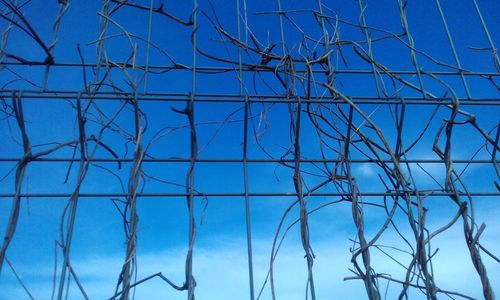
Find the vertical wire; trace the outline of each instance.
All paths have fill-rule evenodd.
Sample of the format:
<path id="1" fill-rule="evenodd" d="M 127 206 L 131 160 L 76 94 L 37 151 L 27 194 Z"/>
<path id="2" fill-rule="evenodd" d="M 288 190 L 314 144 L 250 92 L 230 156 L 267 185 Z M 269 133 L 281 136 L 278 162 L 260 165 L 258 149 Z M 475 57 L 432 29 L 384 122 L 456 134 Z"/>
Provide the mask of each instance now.
<path id="1" fill-rule="evenodd" d="M 65 2 L 67 3 L 60 3 L 60 5 L 59 12 L 53 25 L 53 35 L 51 43 L 48 48 L 48 52 L 53 58 L 53 55 L 54 49 L 58 40 L 59 33 L 59 29 L 62 19 L 66 12 L 69 7 L 69 2 Z M 49 73 L 49 69 L 50 71 L 51 64 L 47 64 L 45 68 L 44 78 L 43 79 L 42 88 L 45 89 L 47 88 Z"/>
<path id="2" fill-rule="evenodd" d="M 367 29 L 367 26 L 365 17 L 365 13 L 367 6 L 363 0 L 359 0 L 356 2 L 358 2 L 360 10 L 360 24 L 366 40 L 368 48 L 368 56 L 370 59 L 370 61 L 372 69 L 378 97 L 380 98 L 383 93 L 379 83 L 379 74 L 376 69 L 374 62 L 372 49 L 372 45 L 371 38 Z"/>
<path id="3" fill-rule="evenodd" d="M 5 53 L 4 49 L 7 47 L 7 44 L 10 32 L 13 26 L 13 22 L 16 14 L 12 14 L 12 15 L 5 30 L 2 34 L 2 36 L 0 42 L 0 63 L 2 63 Z M 18 3 L 18 0 L 16 0 L 12 2 L 13 5 L 17 7 Z M 0 69 L 4 67 L 0 65 Z"/>
<path id="4" fill-rule="evenodd" d="M 308 267 L 308 282 L 310 285 L 311 300 L 316 300 L 316 296 L 313 273 L 312 271 L 313 265 L 314 255 L 311 248 L 309 234 L 308 219 L 307 204 L 304 199 L 303 186 L 303 181 L 300 170 L 301 160 L 300 134 L 301 118 L 301 108 L 302 104 L 301 97 L 298 95 L 296 110 L 297 112 L 294 136 L 294 146 L 295 150 L 294 167 L 295 171 L 293 176 L 295 188 L 300 204 L 300 215 L 301 235 L 303 247 L 304 249 Z M 308 98 L 310 93 L 310 77 L 311 75 L 310 70 L 308 72 L 308 90 L 307 92 Z M 306 300 L 307 298 L 307 289 L 306 291 Z"/>
<path id="5" fill-rule="evenodd" d="M 487 38 L 492 50 L 495 64 L 497 70 L 500 70 L 500 61 L 497 52 L 497 50 L 494 44 L 488 29 L 476 0 L 472 0 L 476 11 L 480 19 L 483 28 L 487 37 Z"/>
<path id="6" fill-rule="evenodd" d="M 427 296 L 430 299 L 436 299 L 436 285 L 434 281 L 434 274 L 431 254 L 427 255 L 424 241 L 425 237 L 425 212 L 423 209 L 423 199 L 419 196 L 417 196 L 418 202 L 418 222 L 415 221 L 411 214 L 411 207 L 408 206 L 408 218 L 411 226 L 415 234 L 418 255 L 423 259 L 418 259 L 418 264 L 422 273 Z M 406 12 L 406 5 L 403 5 L 402 0 L 397 0 L 400 12 L 401 23 L 408 40 L 410 51 L 411 59 L 418 77 L 422 94 L 425 100 L 427 93 L 425 89 L 415 51 L 414 41 L 409 29 Z M 405 115 L 405 103 L 403 98 L 402 107 L 399 124 L 398 125 L 398 141 L 396 147 L 396 153 L 400 153 L 401 148 L 404 147 L 401 140 L 401 136 L 403 129 L 403 123 Z M 413 182 L 414 189 L 417 190 L 417 188 L 410 171 L 410 177 Z M 431 244 L 429 241 L 428 246 L 428 253 L 431 253 Z M 406 157 L 406 152 L 403 150 L 402 154 L 405 159 Z M 410 202 L 411 199 L 409 195 L 406 201 Z M 402 183 L 398 181 L 398 186 Z M 430 275 L 429 272 L 428 264 L 430 268 Z"/>
<path id="7" fill-rule="evenodd" d="M 283 14 L 282 9 L 281 0 L 277 0 L 278 4 L 279 15 L 280 29 L 281 36 L 282 42 L 282 48 L 283 56 L 287 55 L 286 54 L 286 49 L 284 41 L 284 33 L 283 18 Z"/>
<path id="8" fill-rule="evenodd" d="M 284 36 L 283 15 L 281 1 L 277 0 L 280 28 L 282 51 L 283 58 L 285 58 L 286 54 L 285 40 Z M 274 253 L 272 253 L 271 258 L 269 273 L 271 292 L 271 296 L 273 300 L 276 300 L 276 295 L 274 283 L 274 273 L 273 268 L 274 258 Z M 286 95 L 288 101 L 290 95 L 288 89 L 288 85 L 285 86 L 286 90 Z M 285 70 L 285 74 L 286 82 L 288 79 L 288 74 Z M 289 103 L 288 106 L 291 112 L 291 106 L 290 108 L 291 103 Z M 291 115 L 291 118 L 293 118 L 293 115 Z"/>
<path id="9" fill-rule="evenodd" d="M 370 250 L 367 242 L 366 241 L 364 229 L 364 213 L 362 204 L 363 202 L 359 194 L 356 178 L 352 176 L 351 167 L 350 154 L 349 156 L 353 126 L 354 106 L 351 105 L 349 109 L 349 115 L 348 117 L 346 138 L 344 146 L 344 155 L 345 173 L 348 183 L 349 192 L 351 193 L 352 207 L 351 205 L 353 219 L 356 226 L 358 238 L 359 238 L 359 250 L 357 250 L 358 254 L 354 254 L 352 262 L 353 262 L 358 272 L 362 277 L 369 300 L 380 300 L 381 298 L 376 279 L 372 275 L 373 270 L 371 266 L 371 261 Z M 365 275 L 358 265 L 356 256 L 361 253 L 362 258 L 365 269 Z M 359 205 L 360 199 L 361 201 L 361 205 Z"/>
<path id="10" fill-rule="evenodd" d="M 249 104 L 247 92 L 244 92 L 244 87 L 242 65 L 242 50 L 240 46 L 238 49 L 239 61 L 240 94 L 244 96 L 245 101 L 244 106 L 244 116 L 243 161 L 244 182 L 245 204 L 246 232 L 247 230 L 247 247 L 248 267 L 249 277 L 250 299 L 254 300 L 254 282 L 252 248 L 251 230 L 250 207 L 250 203 L 248 187 L 248 172 L 247 155 L 248 133 L 248 124 Z M 237 8 L 237 22 L 238 40 L 241 41 L 240 6 L 240 0 L 236 0 Z M 247 28 L 246 15 L 246 1 L 244 0 L 244 4 L 245 28 Z M 247 45 L 248 39 L 248 32 L 246 29 L 245 32 L 245 45 Z"/>
<path id="11" fill-rule="evenodd" d="M 103 57 L 105 52 L 104 46 L 106 33 L 109 21 L 109 19 L 103 16 L 109 16 L 109 12 L 110 0 L 104 0 L 102 7 L 102 13 L 103 17 L 101 17 L 101 21 L 99 29 L 99 34 L 98 41 L 96 45 L 97 57 L 97 63 L 94 75 L 96 83 L 99 83 L 100 79 L 99 80 L 101 67 L 103 61 Z M 100 89 L 100 84 L 96 84 L 92 91 L 92 95 Z M 107 60 L 106 63 L 107 65 Z"/>
<path id="12" fill-rule="evenodd" d="M 149 66 L 151 39 L 152 29 L 153 9 L 154 0 L 150 0 L 149 20 L 148 21 L 148 36 L 147 40 L 146 59 L 146 63 L 144 77 L 144 93 L 147 93 L 147 89 L 148 85 L 147 86 L 148 78 L 148 74 Z"/>
<path id="13" fill-rule="evenodd" d="M 323 32 L 325 46 L 324 44 L 324 53 L 328 53 L 326 57 L 326 64 L 327 68 L 326 77 L 328 85 L 334 87 L 334 76 L 335 70 L 332 66 L 330 50 L 330 39 L 328 31 L 325 25 L 323 9 L 323 5 L 321 0 L 317 0 L 318 8 L 320 15 L 319 19 L 320 19 L 321 28 Z M 331 172 L 327 163 L 324 163 L 324 167 L 330 174 Z M 310 100 L 310 92 L 308 92 L 307 100 Z M 337 28 L 335 28 L 334 37 L 336 34 Z M 337 52 L 337 61 L 339 55 Z M 307 72 L 310 72 L 309 67 Z"/>
<path id="14" fill-rule="evenodd" d="M 126 261 L 122 270 L 123 279 L 122 286 L 123 293 L 120 299 L 128 299 L 130 291 L 133 285 L 132 282 L 132 277 L 137 275 L 136 271 L 137 241 L 138 220 L 137 209 L 138 192 L 142 170 L 142 160 L 144 156 L 144 152 L 142 148 L 142 136 L 143 130 L 141 127 L 141 115 L 139 107 L 139 101 L 136 87 L 134 84 L 134 99 L 132 100 L 134 113 L 135 135 L 135 141 L 134 160 L 130 174 L 128 189 L 127 202 L 130 206 L 130 212 L 129 231 L 126 242 Z M 135 287 L 132 293 L 135 294 Z"/>
<path id="15" fill-rule="evenodd" d="M 0 249 L 0 276 L 2 269 L 4 260 L 6 256 L 6 253 L 11 242 L 14 237 L 18 222 L 20 213 L 21 201 L 22 184 L 26 173 L 26 169 L 31 158 L 32 152 L 32 147 L 28 135 L 26 131 L 24 114 L 23 110 L 22 93 L 20 90 L 18 95 L 15 90 L 12 93 L 12 106 L 18 126 L 22 136 L 23 152 L 24 152 L 22 162 L 21 160 L 16 168 L 15 182 L 14 186 L 15 190 L 15 194 L 13 198 L 12 205 L 7 225 L 6 226 L 6 230 Z"/>
<path id="16" fill-rule="evenodd" d="M 286 55 L 286 51 L 284 34 L 282 5 L 280 0 L 277 0 L 278 8 L 279 20 L 281 37 L 282 53 L 284 59 Z M 276 300 L 276 295 L 274 283 L 274 274 L 273 265 L 275 257 L 274 250 L 273 246 L 273 251 L 271 257 L 270 263 L 269 274 L 271 293 L 272 300 Z M 290 95 L 288 89 L 288 83 L 285 84 L 286 95 L 288 101 Z M 285 69 L 285 81 L 288 82 L 288 74 Z M 288 103 L 289 110 L 291 111 L 291 103 Z M 293 119 L 293 115 L 291 113 L 291 118 Z M 275 239 L 278 238 L 276 234 Z M 278 70 L 276 69 L 275 72 Z M 278 68 L 279 64 L 278 66 L 276 68 Z M 260 298 L 260 292 L 259 295 Z M 292 124 L 293 126 L 293 121 Z"/>
<path id="17" fill-rule="evenodd" d="M 196 234 L 196 227 L 194 216 L 194 168 L 198 153 L 196 131 L 194 120 L 194 104 L 196 89 L 197 58 L 196 54 L 197 48 L 197 34 L 198 27 L 197 18 L 198 4 L 197 0 L 193 0 L 193 26 L 192 37 L 193 49 L 192 72 L 192 89 L 187 109 L 187 113 L 191 129 L 191 157 L 190 166 L 188 172 L 186 186 L 188 194 L 189 224 L 189 247 L 186 262 L 186 281 L 188 292 L 188 300 L 194 300 L 194 290 L 196 284 L 192 274 L 193 270 L 193 251 Z"/>
<path id="18" fill-rule="evenodd" d="M 312 269 L 314 256 L 309 242 L 308 217 L 307 207 L 304 198 L 302 187 L 303 183 L 300 168 L 301 160 L 299 134 L 300 134 L 301 108 L 301 97 L 298 95 L 296 108 L 297 114 L 296 118 L 294 121 L 293 108 L 296 104 L 289 103 L 288 106 L 290 111 L 291 123 L 292 129 L 294 133 L 294 150 L 295 154 L 294 161 L 295 170 L 293 180 L 297 196 L 300 204 L 301 239 L 307 260 L 308 270 L 308 278 L 307 282 L 310 287 L 310 291 L 312 300 L 316 300 L 314 280 Z M 286 50 L 284 29 L 283 22 L 283 15 L 284 13 L 282 9 L 281 0 L 277 0 L 278 4 L 279 14 L 280 28 L 283 56 L 282 60 L 285 67 L 285 75 L 286 77 L 285 84 L 287 99 L 289 98 L 291 92 L 290 92 L 288 71 L 292 72 L 292 81 L 294 80 L 293 75 L 294 70 L 292 61 L 289 62 L 291 66 L 287 66 L 288 55 Z M 272 296 L 275 300 L 275 294 L 273 286 L 273 279 L 271 275 Z M 306 288 L 306 300 L 308 294 Z M 291 84 L 295 87 L 295 82 Z M 308 88 L 308 95 L 310 90 Z"/>
<path id="19" fill-rule="evenodd" d="M 328 53 L 330 48 L 330 38 L 327 30 L 325 25 L 323 9 L 323 5 L 321 0 L 317 0 L 320 14 L 321 14 L 320 19 L 320 21 L 324 37 L 325 47 L 325 53 Z M 327 72 L 327 76 L 328 84 L 333 87 L 334 85 L 334 79 L 333 75 L 335 71 L 333 67 L 332 66 L 331 60 L 331 56 L 329 53 L 327 56 L 326 62 L 328 70 Z M 338 60 L 338 56 L 337 54 L 337 58 Z"/>
<path id="20" fill-rule="evenodd" d="M 423 80 L 419 64 L 416 55 L 414 45 L 414 41 L 409 29 L 409 27 L 406 14 L 406 9 L 402 2 L 402 0 L 397 0 L 400 12 L 400 16 L 403 29 L 406 34 L 410 48 L 410 52 L 412 63 L 414 66 L 416 71 L 420 86 L 422 92 L 423 98 L 427 98 L 427 93 L 425 89 Z"/>
<path id="21" fill-rule="evenodd" d="M 73 233 L 76 216 L 79 197 L 80 187 L 88 169 L 88 160 L 86 154 L 85 123 L 81 108 L 81 92 L 79 92 L 76 99 L 77 109 L 77 114 L 79 129 L 80 159 L 80 166 L 78 180 L 75 189 L 70 198 L 68 204 L 70 210 L 69 213 L 67 224 L 66 240 L 64 241 L 63 254 L 63 262 L 57 299 L 61 300 L 63 296 L 66 279 L 66 270 L 68 269 L 70 262 L 70 249 L 73 236 Z M 68 279 L 71 276 L 70 272 L 68 272 Z M 69 288 L 69 279 L 68 280 L 68 290 Z"/>
<path id="22" fill-rule="evenodd" d="M 440 2 L 440 0 L 435 0 L 436 3 L 443 23 L 444 28 L 446 32 L 450 46 L 452 50 L 457 66 L 459 70 L 460 74 L 464 87 L 468 99 L 472 98 L 467 84 L 461 64 L 457 53 L 455 47 L 451 34 L 448 27 L 447 22 L 442 9 Z"/>

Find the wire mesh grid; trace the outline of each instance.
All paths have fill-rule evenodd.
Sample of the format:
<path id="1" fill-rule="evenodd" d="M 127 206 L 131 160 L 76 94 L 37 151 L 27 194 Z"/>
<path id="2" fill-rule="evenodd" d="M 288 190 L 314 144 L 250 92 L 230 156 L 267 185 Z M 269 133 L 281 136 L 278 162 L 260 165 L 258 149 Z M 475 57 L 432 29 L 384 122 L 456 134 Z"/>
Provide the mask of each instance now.
<path id="1" fill-rule="evenodd" d="M 237 299 L 436 298 L 494 299 L 500 274 L 497 220 L 500 171 L 497 159 L 499 147 L 499 89 L 500 63 L 494 41 L 498 39 L 498 4 L 493 1 L 402 1 L 244 1 L 143 1 L 109 0 L 92 2 L 0 0 L 2 32 L 0 56 L 2 145 L 0 149 L 0 174 L 1 230 L 5 232 L 0 251 L 0 298 L 100 298 Z M 462 281 L 451 277 L 454 273 L 463 275 Z"/>

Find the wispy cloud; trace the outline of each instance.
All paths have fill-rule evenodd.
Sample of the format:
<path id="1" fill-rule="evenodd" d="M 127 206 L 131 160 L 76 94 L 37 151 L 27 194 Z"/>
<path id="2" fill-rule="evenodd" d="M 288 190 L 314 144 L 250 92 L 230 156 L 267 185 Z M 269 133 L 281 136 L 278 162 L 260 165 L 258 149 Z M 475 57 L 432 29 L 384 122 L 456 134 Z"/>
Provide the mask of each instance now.
<path id="1" fill-rule="evenodd" d="M 196 293 L 200 299 L 248 299 L 249 292 L 246 242 L 237 238 L 214 241 L 214 247 L 201 246 L 195 249 L 194 272 L 197 282 Z M 340 234 L 331 239 L 323 238 L 313 243 L 316 258 L 314 268 L 315 283 L 318 299 L 362 299 L 366 298 L 361 281 L 344 281 L 344 277 L 351 276 L 349 247 L 353 245 L 345 234 Z M 437 238 L 433 249 L 440 248 L 435 257 L 434 270 L 436 281 L 441 288 L 459 291 L 471 296 L 481 298 L 481 289 L 479 280 L 470 261 L 463 237 L 460 233 L 461 228 L 458 224 L 450 231 Z M 305 299 L 307 269 L 301 245 L 294 238 L 284 244 L 276 260 L 274 268 L 276 292 L 279 299 Z M 123 262 L 119 255 L 111 255 L 72 260 L 74 267 L 91 299 L 103 299 L 112 296 L 120 267 Z M 138 279 L 142 278 L 160 271 L 172 281 L 181 284 L 184 280 L 184 270 L 185 248 L 179 247 L 161 251 L 138 254 Z M 52 270 L 50 264 L 43 266 L 18 266 L 19 273 L 23 275 L 28 286 L 37 299 L 46 299 L 50 297 L 52 282 Z M 137 287 L 135 291 L 137 299 L 185 299 L 185 293 L 174 290 L 158 279 L 154 279 Z M 256 289 L 258 293 L 266 276 L 269 267 L 270 247 L 269 240 L 254 240 L 254 268 Z M 404 275 L 404 270 L 385 255 L 380 252 L 373 251 L 373 266 L 376 271 L 391 274 L 397 277 Z M 4 273 L 3 287 L 0 291 L 0 299 L 21 299 L 25 297 L 24 291 Z M 496 293 L 500 293 L 500 285 L 493 279 L 500 278 L 500 266 L 491 259 L 484 256 Z M 396 297 L 401 287 L 391 282 L 388 292 L 388 300 Z M 270 299 L 269 282 L 260 299 Z M 393 256 L 404 261 L 408 261 L 408 256 L 395 252 Z M 389 245 L 400 243 L 395 239 L 384 239 L 384 243 Z M 75 284 L 72 284 L 72 295 L 77 298 L 78 292 Z M 491 244 L 491 235 L 486 231 L 485 236 Z M 498 250 L 499 244 L 497 240 L 492 246 Z M 494 228 L 499 222 L 489 223 Z M 386 282 L 381 282 L 382 289 L 386 287 Z M 498 232 L 492 230 L 493 236 Z M 414 296 L 420 295 L 416 290 Z"/>

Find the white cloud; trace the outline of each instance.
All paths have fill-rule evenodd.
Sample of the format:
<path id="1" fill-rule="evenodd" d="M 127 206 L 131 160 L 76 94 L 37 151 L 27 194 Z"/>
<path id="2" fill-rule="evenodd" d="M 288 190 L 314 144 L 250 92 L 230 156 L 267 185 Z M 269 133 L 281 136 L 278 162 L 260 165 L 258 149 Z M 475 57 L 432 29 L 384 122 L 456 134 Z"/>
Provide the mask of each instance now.
<path id="1" fill-rule="evenodd" d="M 357 164 L 355 169 L 354 172 L 354 173 L 363 178 L 372 178 L 377 176 L 377 168 L 379 167 L 372 163 L 360 163 L 362 164 Z"/>
<path id="2" fill-rule="evenodd" d="M 242 240 L 234 239 L 218 243 L 214 240 L 214 247 L 200 247 L 195 249 L 194 272 L 198 285 L 195 291 L 199 299 L 249 299 L 246 243 Z M 343 234 L 330 240 L 324 239 L 312 244 L 317 257 L 314 267 L 315 282 L 318 299 L 366 299 L 362 281 L 344 281 L 342 278 L 353 275 L 347 270 L 350 265 L 350 255 L 347 249 L 352 245 Z M 435 257 L 434 269 L 436 282 L 443 289 L 458 289 L 462 292 L 471 296 L 481 298 L 481 289 L 478 278 L 470 262 L 463 238 L 459 233 L 461 227 L 458 223 L 454 230 L 444 234 L 437 239 L 435 245 L 441 249 Z M 275 263 L 275 277 L 277 299 L 304 299 L 307 269 L 301 245 L 295 241 L 284 244 Z M 73 264 L 91 299 L 103 299 L 112 295 L 119 270 L 122 263 L 122 257 L 110 255 L 90 258 L 85 260 L 74 258 Z M 138 254 L 138 279 L 160 271 L 175 283 L 180 284 L 184 281 L 185 247 L 150 253 Z M 48 266 L 38 267 L 18 265 L 18 272 L 25 275 L 26 282 L 37 299 L 46 299 L 50 297 L 52 282 L 52 269 Z M 186 299 L 186 293 L 173 290 L 159 279 L 154 279 L 139 286 L 136 290 L 136 299 Z M 258 293 L 268 270 L 270 253 L 270 241 L 256 240 L 254 244 L 254 268 L 256 292 Z M 373 267 L 379 272 L 389 273 L 398 277 L 404 274 L 403 270 L 381 253 L 372 252 Z M 24 299 L 25 295 L 15 282 L 4 277 L 3 287 L 0 292 L 0 299 Z M 492 283 L 498 295 L 500 287 L 494 278 L 500 278 L 500 266 L 484 256 Z M 389 290 L 389 299 L 396 297 L 400 289 L 399 285 L 391 283 Z M 261 299 L 271 299 L 268 284 Z M 71 299 L 78 299 L 79 295 L 74 284 Z M 385 243 L 392 244 L 398 241 L 384 239 Z M 408 259 L 399 254 L 393 254 L 403 259 Z M 498 250 L 498 243 L 494 245 Z M 381 285 L 385 288 L 385 282 Z"/>

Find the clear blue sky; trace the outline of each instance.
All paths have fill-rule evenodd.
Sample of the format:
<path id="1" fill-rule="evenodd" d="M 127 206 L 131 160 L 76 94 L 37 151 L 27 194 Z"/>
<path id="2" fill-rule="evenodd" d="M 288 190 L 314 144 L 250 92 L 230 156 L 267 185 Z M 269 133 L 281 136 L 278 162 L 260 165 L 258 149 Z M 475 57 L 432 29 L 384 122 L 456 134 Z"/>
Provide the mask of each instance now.
<path id="1" fill-rule="evenodd" d="M 214 197 L 196 198 L 195 207 L 198 228 L 193 264 L 197 299 L 249 299 L 244 196 Z M 109 197 L 80 198 L 71 253 L 72 264 L 91 300 L 111 297 L 125 256 L 125 238 L 122 219 Z M 188 240 L 188 214 L 185 197 L 139 197 L 138 202 L 138 279 L 160 272 L 179 285 L 184 281 L 184 263 Z M 60 218 L 68 198 L 22 198 L 19 224 L 7 256 L 36 299 L 50 299 L 54 258 L 54 241 L 60 238 Z M 356 234 L 350 203 L 343 202 L 328 206 L 309 216 L 311 244 L 316 256 L 314 270 L 318 299 L 365 299 L 366 295 L 362 281 L 343 281 L 352 274 L 349 249 Z M 201 159 L 241 159 L 243 149 L 243 103 L 201 103 L 194 105 Z M 489 45 L 471 0 L 441 0 L 463 70 L 498 74 Z M 189 129 L 186 117 L 171 109 L 184 109 L 185 101 L 143 102 L 139 106 L 148 118 L 142 144 L 149 145 L 148 154 L 157 158 L 190 158 Z M 454 71 L 443 64 L 456 65 L 435 1 L 413 1 L 406 3 L 407 19 L 414 42 L 421 71 Z M 61 22 L 54 54 L 56 63 L 79 63 L 78 43 L 86 63 L 97 63 L 96 44 L 99 34 L 101 1 L 70 1 L 70 5 Z M 440 248 L 434 258 L 436 284 L 443 289 L 455 290 L 476 298 L 482 298 L 480 282 L 470 261 L 460 222 L 434 240 L 433 249 Z M 28 135 L 35 152 L 52 147 L 49 143 L 75 140 L 79 136 L 74 100 L 43 101 L 30 99 L 23 102 Z M 248 158 L 255 159 L 281 158 L 291 146 L 290 117 L 287 104 L 252 104 L 249 129 Z M 256 292 L 260 290 L 268 269 L 272 243 L 280 218 L 296 197 L 250 197 Z M 237 37 L 236 1 L 213 1 L 213 11 L 208 1 L 199 0 L 197 42 L 200 49 L 215 56 L 238 61 L 238 49 L 212 26 L 217 22 L 232 36 Z M 145 65 L 148 47 L 144 39 L 148 34 L 148 11 L 124 7 L 114 14 L 106 34 L 105 51 L 109 61 L 122 62 L 130 58 L 131 46 L 121 29 L 126 28 L 137 47 L 137 65 Z M 360 9 L 357 0 L 324 1 L 326 16 L 338 16 L 337 31 L 342 41 L 359 41 L 358 45 L 342 44 L 342 54 L 332 51 L 332 62 L 339 70 L 371 70 L 371 66 L 352 49 L 368 49 L 359 24 Z M 296 225 L 288 234 L 274 264 L 278 299 L 303 299 L 306 292 L 307 269 L 299 229 Z M 178 64 L 192 66 L 191 27 L 186 27 L 156 13 L 152 20 L 150 65 L 172 65 L 167 54 Z M 78 172 L 78 162 L 70 169 L 67 184 L 68 162 L 32 162 L 28 167 L 21 190 L 26 193 L 72 193 Z M 195 189 L 203 193 L 243 193 L 243 163 L 204 163 L 195 164 Z M 247 1 L 248 26 L 263 48 L 274 45 L 273 54 L 282 55 L 280 24 L 277 14 L 260 14 L 278 10 L 277 1 Z M 251 193 L 294 193 L 293 170 L 274 163 L 248 163 L 249 189 Z M 81 188 L 81 193 L 123 193 L 120 177 L 126 192 L 131 163 L 102 162 L 91 166 Z M 323 33 L 310 12 L 288 13 L 294 23 L 284 19 L 285 49 L 295 59 L 316 48 L 318 57 L 325 53 L 323 46 L 304 40 L 295 25 L 316 40 Z M 189 163 L 143 163 L 143 173 L 175 184 L 165 184 L 146 177 L 140 182 L 144 193 L 184 193 L 185 176 Z M 217 61 L 197 53 L 197 66 L 234 67 L 236 71 L 214 74 L 199 74 L 196 79 L 196 94 L 240 94 L 237 66 Z M 145 88 L 143 71 L 128 69 L 139 84 L 138 92 L 189 94 L 192 90 L 190 70 L 178 70 L 148 75 Z M 365 16 L 373 40 L 385 37 L 387 32 L 402 33 L 398 0 L 368 1 Z M 481 243 L 496 255 L 500 254 L 500 203 L 495 196 L 475 196 L 477 224 L 486 223 Z M 469 123 L 453 131 L 453 160 L 491 159 L 491 148 Z M 5 90 L 41 91 L 46 67 L 9 65 L 0 69 L 0 82 Z M 114 126 L 104 132 L 102 141 L 120 157 L 132 158 L 134 127 L 132 108 L 127 107 L 118 117 Z M 29 1 L 21 10 L 41 39 L 49 46 L 53 36 L 53 25 L 60 6 L 54 1 Z M 374 59 L 391 70 L 414 71 L 409 50 L 395 38 L 373 42 L 372 49 Z M 7 118 L 11 99 L 4 97 L 0 114 L 0 158 L 20 158 L 23 154 L 20 133 L 14 118 Z M 455 165 L 469 190 L 475 192 L 495 192 L 494 181 L 499 181 L 492 164 Z M 373 74 L 340 74 L 335 75 L 335 84 L 340 92 L 349 97 L 377 97 Z M 12 28 L 4 51 L 30 61 L 42 61 L 46 58 L 42 48 L 18 28 Z M 50 91 L 84 90 L 82 68 L 51 67 L 46 87 Z M 445 181 L 445 166 L 441 162 L 409 166 L 419 190 L 438 189 Z M 423 138 L 408 154 L 409 159 L 439 159 L 431 147 L 442 120 L 450 117 L 451 109 L 441 106 Z M 431 197 L 424 201 L 428 210 L 427 224 L 431 232 L 450 221 L 458 208 L 448 197 Z M 382 169 L 373 163 L 357 162 L 352 167 L 362 193 L 386 192 L 378 174 L 385 178 Z M 417 138 L 433 111 L 434 105 L 407 106 L 403 137 L 408 144 Z M 253 74 L 244 72 L 243 87 L 248 94 L 283 95 L 284 91 L 272 73 Z M 384 133 L 393 148 L 397 139 L 389 105 L 364 104 L 359 106 Z M 425 75 L 424 84 L 428 92 L 439 97 L 452 97 L 445 85 L 452 88 L 461 99 L 467 96 L 459 75 L 439 75 L 437 80 Z M 176 291 L 157 279 L 139 286 L 135 291 L 137 299 L 186 299 L 186 293 Z M 462 109 L 477 116 L 478 125 L 494 138 L 499 121 L 499 106 L 463 106 Z M 303 159 L 320 159 L 319 140 L 313 125 L 303 112 L 301 137 Z M 493 42 L 500 43 L 500 8 L 495 0 L 478 1 Z M 466 76 L 471 97 L 499 100 L 499 90 L 486 77 Z M 9 267 L 5 263 L 0 276 L 0 299 L 24 299 L 27 295 L 16 281 Z M 375 271 L 403 279 L 405 270 L 382 252 L 373 250 L 372 261 Z M 14 194 L 15 162 L 1 161 L 0 166 L 0 194 Z M 385 211 L 365 205 L 366 236 L 373 236 L 385 220 Z M 187 21 L 193 8 L 191 1 L 165 1 L 164 10 Z M 389 94 L 405 98 L 418 97 L 422 94 L 382 76 Z M 303 174 L 305 191 L 323 181 L 324 174 L 312 164 L 304 163 L 302 169 L 314 175 Z M 500 294 L 500 264 L 482 253 L 496 294 Z M 13 199 L 4 196 L 0 201 L 0 234 L 5 231 Z M 128 92 L 132 92 L 123 71 L 115 68 L 106 80 Z M 87 135 L 98 135 L 100 113 L 94 108 L 89 111 L 86 127 Z M 283 1 L 283 10 L 319 9 L 316 1 Z M 394 230 L 387 230 L 379 244 L 408 248 Z M 331 196 L 307 197 L 309 211 L 340 198 Z M 97 101 L 100 111 L 112 116 L 122 105 L 117 101 Z M 405 216 L 401 211 L 394 220 L 401 231 L 411 237 Z M 376 138 L 359 114 L 354 114 L 354 123 L 372 138 Z M 72 157 L 73 148 L 68 147 L 50 155 L 54 158 Z M 397 297 L 401 286 L 390 282 L 387 299 Z M 243 53 L 244 63 L 259 63 L 260 55 Z M 296 206 L 286 220 L 287 227 L 300 216 Z M 94 157 L 111 158 L 110 153 L 100 146 Z M 92 68 L 86 68 L 86 82 L 96 82 Z M 81 298 L 76 285 L 71 282 L 71 299 Z M 408 255 L 392 250 L 393 256 L 407 263 Z M 329 184 L 317 192 L 337 193 L 334 185 Z M 312 93 L 318 97 L 325 95 L 325 88 L 318 85 Z M 351 150 L 351 159 L 366 159 L 360 151 Z M 418 86 L 416 76 L 401 75 L 404 79 Z M 364 197 L 364 201 L 382 203 L 382 197 Z M 267 284 L 261 298 L 270 299 L 270 290 Z M 338 158 L 333 150 L 325 150 L 329 159 Z M 148 7 L 149 1 L 141 0 L 130 2 Z M 409 295 L 419 299 L 423 295 L 414 289 Z M 4 31 L 9 23 L 0 19 L 0 30 Z M 328 118 L 340 122 L 333 110 Z M 324 75 L 317 74 L 317 82 L 326 80 Z M 328 25 L 329 35 L 334 37 L 334 28 Z M 387 281 L 381 281 L 381 291 L 385 291 Z M 153 139 L 160 131 L 163 135 L 160 140 Z M 297 94 L 306 95 L 302 86 Z M 335 124 L 345 131 L 345 124 Z M 444 136 L 439 143 L 444 149 Z M 9 11 L 3 4 L 2 13 Z"/>

